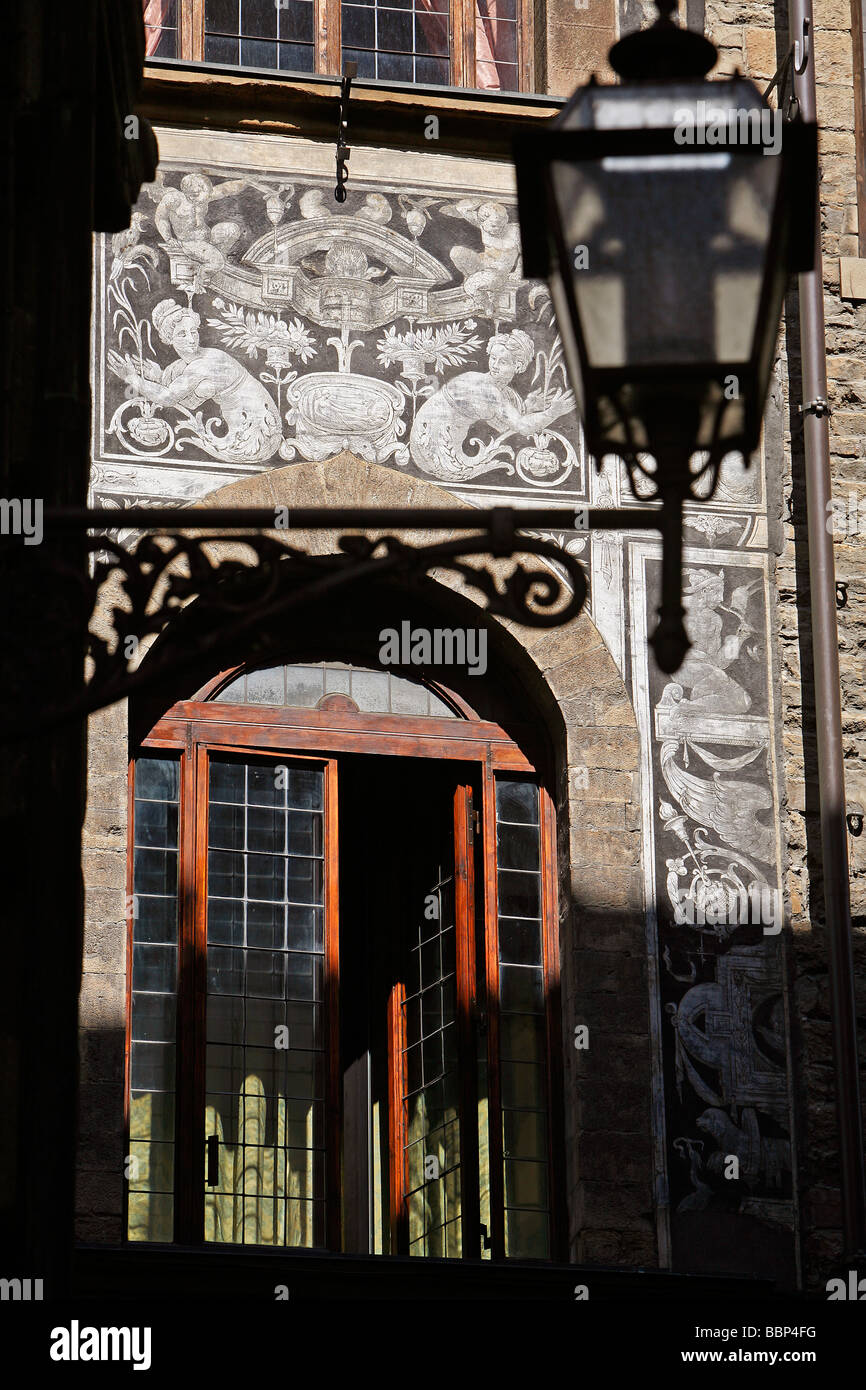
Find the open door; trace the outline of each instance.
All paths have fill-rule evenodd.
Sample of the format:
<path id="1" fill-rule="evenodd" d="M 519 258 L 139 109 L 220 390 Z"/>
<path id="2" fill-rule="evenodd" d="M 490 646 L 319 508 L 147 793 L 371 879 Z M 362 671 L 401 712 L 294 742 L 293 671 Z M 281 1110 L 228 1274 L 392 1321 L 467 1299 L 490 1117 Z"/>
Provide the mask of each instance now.
<path id="1" fill-rule="evenodd" d="M 365 1017 L 346 991 L 342 1021 L 345 1112 L 343 1164 L 344 1194 L 353 1193 L 352 1212 L 344 1201 L 347 1248 L 396 1253 L 458 1257 L 466 1251 L 480 1254 L 477 1029 L 480 1016 L 476 998 L 475 792 L 470 771 L 415 761 L 358 759 L 352 771 L 344 769 L 342 811 L 344 857 L 341 866 L 342 948 L 346 978 L 365 977 Z"/>

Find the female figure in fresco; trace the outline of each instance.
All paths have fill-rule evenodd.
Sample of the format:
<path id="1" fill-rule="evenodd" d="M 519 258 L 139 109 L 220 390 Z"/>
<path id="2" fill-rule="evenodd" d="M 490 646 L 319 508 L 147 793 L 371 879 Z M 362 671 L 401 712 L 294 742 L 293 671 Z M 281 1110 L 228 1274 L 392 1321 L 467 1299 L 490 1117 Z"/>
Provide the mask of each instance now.
<path id="1" fill-rule="evenodd" d="M 194 439 L 206 453 L 223 462 L 258 463 L 269 461 L 281 444 L 282 432 L 276 405 L 265 387 L 243 365 L 222 348 L 201 346 L 199 335 L 200 315 L 170 298 L 158 302 L 150 316 L 160 339 L 178 354 L 177 359 L 163 370 L 155 362 L 145 361 L 141 373 L 128 355 L 124 358 L 114 351 L 108 353 L 108 367 L 142 398 L 159 405 L 181 408 L 195 415 L 206 401 L 213 400 L 223 419 L 204 422 L 198 417 Z M 214 425 L 225 424 L 226 433 L 214 433 Z"/>
<path id="2" fill-rule="evenodd" d="M 547 399 L 538 391 L 523 400 L 510 384 L 513 377 L 527 369 L 534 357 L 534 344 L 528 334 L 518 329 L 506 334 L 496 334 L 488 341 L 488 372 L 466 371 L 446 383 L 424 402 L 417 414 L 409 437 L 412 462 L 424 472 L 444 480 L 463 481 L 500 467 L 514 472 L 506 457 L 513 456 L 513 450 L 501 442 L 509 434 L 532 436 L 572 409 L 574 404 L 571 393 L 557 388 Z M 480 445 L 475 455 L 464 452 L 467 435 L 474 423 L 489 423 L 498 434 L 488 445 Z"/>

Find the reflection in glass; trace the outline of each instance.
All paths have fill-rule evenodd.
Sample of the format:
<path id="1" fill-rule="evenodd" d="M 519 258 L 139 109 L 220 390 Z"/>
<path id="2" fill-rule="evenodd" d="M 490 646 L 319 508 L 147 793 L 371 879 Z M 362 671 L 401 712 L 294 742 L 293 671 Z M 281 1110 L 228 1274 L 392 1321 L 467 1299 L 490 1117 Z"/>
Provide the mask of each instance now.
<path id="1" fill-rule="evenodd" d="M 176 1059 L 175 1048 L 177 959 L 177 885 L 179 762 L 176 758 L 138 758 L 134 770 L 132 984 L 130 1071 L 130 1151 L 127 1232 L 129 1240 L 170 1242 L 173 1238 L 175 1090 Z"/>
<path id="2" fill-rule="evenodd" d="M 325 1076 L 321 1006 L 323 994 L 324 776 L 322 769 L 267 760 L 211 758 L 209 804 L 206 1089 L 205 1133 L 217 1141 L 216 1183 L 205 1187 L 205 1240 L 224 1243 L 311 1247 L 324 1242 L 324 1117 Z M 278 688 L 271 680 L 259 682 L 258 691 Z"/>
<path id="3" fill-rule="evenodd" d="M 453 872 L 439 872 L 438 881 L 424 899 L 428 906 L 435 901 L 435 912 L 420 919 L 409 954 L 407 994 L 402 1006 L 404 1021 L 404 1104 L 406 1108 L 405 1151 L 409 1254 L 459 1258 L 461 1251 L 461 1210 L 457 1024 L 456 1020 L 456 956 Z"/>

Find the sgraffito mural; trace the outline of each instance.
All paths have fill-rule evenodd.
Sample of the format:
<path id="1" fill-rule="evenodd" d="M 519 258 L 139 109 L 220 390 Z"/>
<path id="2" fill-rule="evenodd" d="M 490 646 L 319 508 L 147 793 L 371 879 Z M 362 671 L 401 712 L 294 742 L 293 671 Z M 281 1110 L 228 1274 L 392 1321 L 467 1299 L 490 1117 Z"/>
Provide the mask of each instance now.
<path id="1" fill-rule="evenodd" d="M 392 466 L 449 486 L 476 484 L 525 486 L 543 496 L 585 493 L 584 463 L 547 290 L 521 280 L 519 238 L 513 197 L 417 193 L 356 178 L 342 207 L 332 199 L 332 178 L 300 182 L 247 174 L 234 177 L 163 163 L 156 182 L 146 187 L 130 228 L 104 245 L 105 351 L 100 360 L 102 415 L 97 451 L 109 492 L 118 472 L 109 465 L 126 460 L 153 489 L 186 499 L 191 465 L 211 461 L 233 473 L 300 460 L 323 460 L 347 448 L 366 461 Z"/>
<path id="2" fill-rule="evenodd" d="M 97 239 L 95 250 L 93 504 L 187 505 L 237 477 L 351 450 L 358 458 L 438 483 L 474 506 L 499 502 L 633 505 L 621 471 L 588 467 L 546 287 L 522 279 L 515 195 L 509 167 L 479 160 L 355 150 L 346 204 L 333 201 L 333 148 L 271 137 L 163 130 L 159 179 L 144 190 L 128 231 Z M 659 545 L 643 533 L 555 534 L 556 541 L 585 560 L 593 616 L 632 692 L 643 747 L 643 847 L 655 1056 L 656 1169 L 661 1257 L 679 1267 L 719 1269 L 721 1243 L 731 1266 L 776 1273 L 793 1261 L 793 1196 L 784 975 L 771 607 L 775 492 L 765 452 L 750 470 L 726 465 L 715 500 L 686 515 L 685 599 L 692 650 L 675 678 L 664 677 L 646 658 L 659 581 Z M 745 920 L 728 905 L 750 903 Z"/>

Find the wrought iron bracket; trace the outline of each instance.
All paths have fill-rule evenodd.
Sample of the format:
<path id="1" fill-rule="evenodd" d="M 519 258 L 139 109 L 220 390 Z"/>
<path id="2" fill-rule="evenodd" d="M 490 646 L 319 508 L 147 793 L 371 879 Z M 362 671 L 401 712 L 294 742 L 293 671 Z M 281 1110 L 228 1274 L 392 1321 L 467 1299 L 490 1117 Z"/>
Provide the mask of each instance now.
<path id="1" fill-rule="evenodd" d="M 610 508 L 382 508 L 126 509 L 48 509 L 44 515 L 44 544 L 26 552 L 29 576 L 57 607 L 55 631 L 81 631 L 81 617 L 86 614 L 88 679 L 84 689 L 54 700 L 31 719 L 29 711 L 1 723 L 19 738 L 143 692 L 193 668 L 239 638 L 249 638 L 289 612 L 356 585 L 388 580 L 410 585 L 435 572 L 450 571 L 484 598 L 486 612 L 533 628 L 567 624 L 583 609 L 588 593 L 586 574 L 576 557 L 544 535 L 543 531 L 656 530 L 679 551 L 663 565 L 663 577 L 680 575 L 681 507 L 666 502 L 662 507 Z M 340 531 L 336 554 L 312 555 L 289 542 L 292 531 Z M 412 545 L 390 530 L 441 532 L 444 538 Z M 19 537 L 5 536 L 0 544 L 0 556 L 8 561 L 10 547 L 21 544 Z M 669 594 L 667 612 L 682 613 L 680 594 Z M 476 560 L 515 560 L 509 572 Z M 538 557 L 539 565 L 526 566 L 520 556 Z M 656 656 L 662 666 L 666 654 L 656 641 Z M 82 564 L 81 547 L 91 554 L 90 566 Z M 677 665 L 686 651 L 679 642 Z M 116 530 L 122 519 L 124 541 Z"/>

